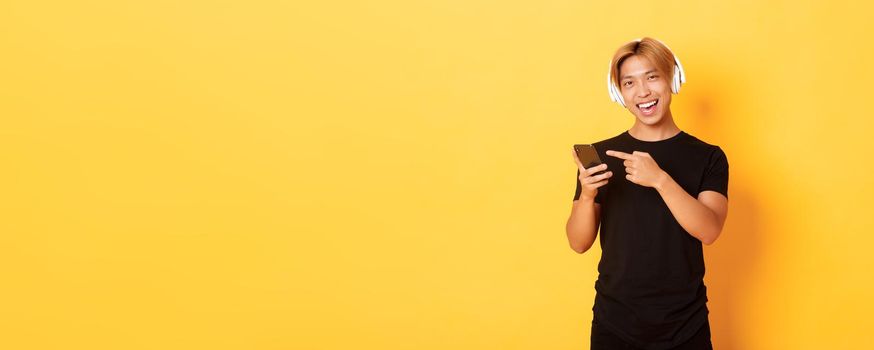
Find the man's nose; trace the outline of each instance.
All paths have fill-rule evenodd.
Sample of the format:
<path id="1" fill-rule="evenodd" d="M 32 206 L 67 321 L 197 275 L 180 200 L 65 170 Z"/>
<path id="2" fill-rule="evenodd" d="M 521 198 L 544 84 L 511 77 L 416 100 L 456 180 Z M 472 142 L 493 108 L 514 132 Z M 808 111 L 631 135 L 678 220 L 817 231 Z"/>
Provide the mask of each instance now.
<path id="1" fill-rule="evenodd" d="M 638 94 L 637 92 L 638 97 L 643 98 L 649 96 L 651 92 L 651 89 L 645 84 L 641 84 L 639 85 Z"/>

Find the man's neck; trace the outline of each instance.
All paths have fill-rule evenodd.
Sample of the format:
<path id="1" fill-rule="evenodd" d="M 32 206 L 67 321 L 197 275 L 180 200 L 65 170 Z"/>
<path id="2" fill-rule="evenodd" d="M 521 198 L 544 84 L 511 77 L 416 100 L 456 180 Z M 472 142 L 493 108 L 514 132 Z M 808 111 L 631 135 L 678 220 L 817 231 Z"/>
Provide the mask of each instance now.
<path id="1" fill-rule="evenodd" d="M 676 135 L 681 131 L 669 116 L 665 116 L 662 123 L 655 125 L 648 125 L 640 123 L 636 120 L 635 123 L 628 131 L 634 138 L 645 141 L 658 141 L 666 139 Z"/>

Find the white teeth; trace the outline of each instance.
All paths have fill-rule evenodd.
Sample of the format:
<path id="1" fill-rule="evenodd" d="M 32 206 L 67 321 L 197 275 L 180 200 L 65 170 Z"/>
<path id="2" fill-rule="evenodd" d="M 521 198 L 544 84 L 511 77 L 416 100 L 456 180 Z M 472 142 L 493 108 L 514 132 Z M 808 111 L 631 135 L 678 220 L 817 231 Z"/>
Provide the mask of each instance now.
<path id="1" fill-rule="evenodd" d="M 656 100 L 655 100 L 648 103 L 642 104 L 637 105 L 642 108 L 646 108 L 651 106 L 655 104 L 658 101 Z"/>

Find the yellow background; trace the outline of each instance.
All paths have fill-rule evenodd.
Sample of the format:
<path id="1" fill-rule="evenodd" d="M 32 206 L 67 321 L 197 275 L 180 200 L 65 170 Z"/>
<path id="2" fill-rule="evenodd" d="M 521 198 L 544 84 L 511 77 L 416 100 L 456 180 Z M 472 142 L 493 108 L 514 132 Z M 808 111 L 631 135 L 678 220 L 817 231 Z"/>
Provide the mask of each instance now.
<path id="1" fill-rule="evenodd" d="M 872 349 L 874 276 L 871 250 L 872 164 L 872 8 L 852 1 L 761 2 L 403 1 L 9 1 L 0 4 L 0 196 L 0 349 L 587 349 L 600 246 L 580 256 L 569 249 L 564 230 L 576 181 L 570 145 L 604 139 L 630 128 L 633 116 L 608 99 L 605 83 L 610 56 L 621 43 L 646 35 L 663 40 L 680 57 L 689 79 L 671 106 L 679 128 L 725 149 L 731 168 L 728 222 L 719 240 L 705 248 L 714 348 L 719 349 Z"/>

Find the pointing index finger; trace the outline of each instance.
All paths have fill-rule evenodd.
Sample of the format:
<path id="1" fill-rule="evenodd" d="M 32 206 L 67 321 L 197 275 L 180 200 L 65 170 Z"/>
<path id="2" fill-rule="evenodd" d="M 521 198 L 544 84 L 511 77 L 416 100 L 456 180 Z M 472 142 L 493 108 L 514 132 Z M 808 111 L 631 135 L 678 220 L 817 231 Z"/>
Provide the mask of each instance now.
<path id="1" fill-rule="evenodd" d="M 607 150 L 605 153 L 610 156 L 616 157 L 622 159 L 632 159 L 632 157 L 630 154 L 618 151 L 611 150 Z"/>

